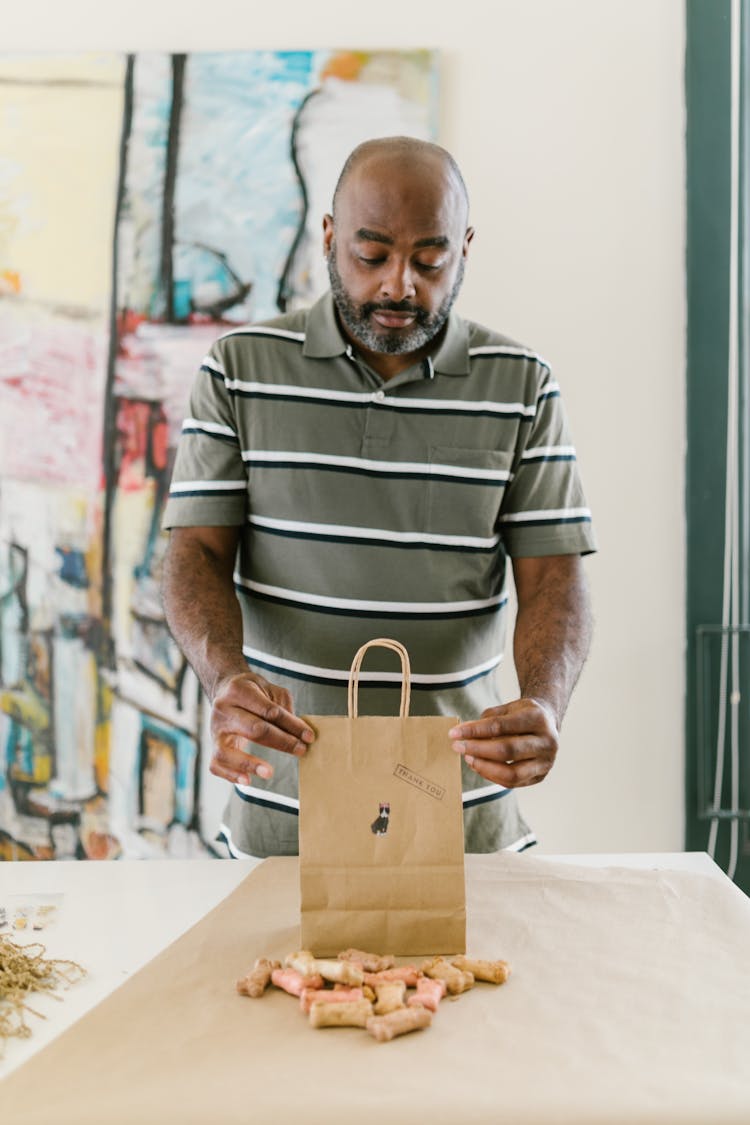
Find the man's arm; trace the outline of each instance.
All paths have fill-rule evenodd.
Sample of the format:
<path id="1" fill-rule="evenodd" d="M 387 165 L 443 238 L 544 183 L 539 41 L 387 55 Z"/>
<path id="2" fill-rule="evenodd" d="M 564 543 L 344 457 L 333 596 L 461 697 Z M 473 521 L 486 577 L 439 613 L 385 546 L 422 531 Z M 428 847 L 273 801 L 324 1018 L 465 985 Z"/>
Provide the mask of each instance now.
<path id="1" fill-rule="evenodd" d="M 464 755 L 467 764 L 487 780 L 511 788 L 539 783 L 551 769 L 558 749 L 560 725 L 589 649 L 592 629 L 590 602 L 582 560 L 578 554 L 513 560 L 518 607 L 514 639 L 514 658 L 522 698 L 484 712 L 479 720 L 460 724 L 451 731 L 455 749 Z"/>
<path id="2" fill-rule="evenodd" d="M 308 725 L 295 715 L 290 693 L 249 671 L 242 650 L 242 618 L 232 581 L 239 531 L 238 527 L 193 527 L 172 529 L 164 568 L 163 597 L 168 627 L 196 673 L 212 706 L 211 727 L 214 749 L 210 771 L 232 783 L 249 784 L 252 773 L 268 779 L 274 771 L 263 759 L 248 754 L 244 748 L 248 741 L 301 756 L 314 736 Z"/>

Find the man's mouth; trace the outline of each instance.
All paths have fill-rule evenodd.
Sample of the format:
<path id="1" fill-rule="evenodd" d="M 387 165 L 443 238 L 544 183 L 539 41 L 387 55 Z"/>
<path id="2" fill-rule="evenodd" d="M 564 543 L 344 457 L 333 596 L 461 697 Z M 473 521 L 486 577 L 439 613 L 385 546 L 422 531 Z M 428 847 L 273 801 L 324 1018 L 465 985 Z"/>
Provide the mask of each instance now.
<path id="1" fill-rule="evenodd" d="M 381 327 L 388 328 L 402 328 L 411 326 L 416 319 L 416 312 L 399 312 L 386 309 L 375 309 L 372 313 L 372 317 Z"/>

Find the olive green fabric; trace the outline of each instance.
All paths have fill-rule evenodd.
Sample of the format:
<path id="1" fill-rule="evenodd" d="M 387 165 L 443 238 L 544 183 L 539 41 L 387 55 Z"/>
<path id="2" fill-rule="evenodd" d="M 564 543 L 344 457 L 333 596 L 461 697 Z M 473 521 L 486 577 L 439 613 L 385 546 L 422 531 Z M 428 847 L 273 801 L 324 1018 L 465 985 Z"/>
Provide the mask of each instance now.
<path id="1" fill-rule="evenodd" d="M 392 636 L 408 648 L 412 665 L 412 713 L 476 717 L 499 701 L 497 674 L 505 642 L 508 558 L 589 552 L 596 546 L 558 387 L 543 359 L 510 339 L 452 314 L 436 354 L 385 382 L 359 359 L 338 330 L 330 293 L 310 309 L 229 332 L 215 343 L 197 375 L 179 447 L 164 526 L 237 525 L 243 528 L 234 581 L 244 621 L 245 655 L 250 666 L 291 691 L 299 714 L 344 714 L 350 662 L 359 647 L 375 636 Z M 263 749 L 276 770 L 274 780 L 234 790 L 223 831 L 234 854 L 292 854 L 297 848 L 296 760 Z M 516 809 L 515 797 L 464 767 L 466 848 L 472 852 L 525 847 L 535 840 Z M 375 651 L 361 677 L 360 714 L 388 714 L 397 711 L 400 672 L 392 655 Z"/>

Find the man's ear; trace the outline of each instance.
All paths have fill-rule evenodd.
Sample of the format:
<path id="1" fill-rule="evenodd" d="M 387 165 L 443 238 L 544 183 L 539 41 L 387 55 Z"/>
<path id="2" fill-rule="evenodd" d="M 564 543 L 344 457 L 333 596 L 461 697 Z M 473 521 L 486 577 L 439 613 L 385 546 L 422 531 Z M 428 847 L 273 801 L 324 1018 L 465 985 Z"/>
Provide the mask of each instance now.
<path id="1" fill-rule="evenodd" d="M 469 246 L 473 239 L 475 232 L 475 228 L 469 227 L 466 232 L 463 243 L 462 249 L 462 253 L 465 258 L 468 254 Z"/>
<path id="2" fill-rule="evenodd" d="M 333 239 L 333 218 L 331 214 L 326 214 L 323 219 L 323 248 L 324 256 L 328 257 Z"/>

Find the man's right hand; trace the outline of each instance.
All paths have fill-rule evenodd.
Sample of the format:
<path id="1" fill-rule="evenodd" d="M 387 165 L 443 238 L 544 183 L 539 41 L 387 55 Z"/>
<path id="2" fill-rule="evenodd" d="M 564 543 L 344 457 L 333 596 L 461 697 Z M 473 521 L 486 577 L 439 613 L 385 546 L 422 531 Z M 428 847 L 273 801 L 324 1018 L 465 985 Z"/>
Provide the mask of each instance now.
<path id="1" fill-rule="evenodd" d="M 214 748 L 210 769 L 212 773 L 235 784 L 250 784 L 252 775 L 267 779 L 273 775 L 273 767 L 263 759 L 248 753 L 244 748 L 248 741 L 301 757 L 316 735 L 308 724 L 294 714 L 292 697 L 288 691 L 270 683 L 260 676 L 247 672 L 229 676 L 220 683 L 213 700 L 210 726 Z"/>

